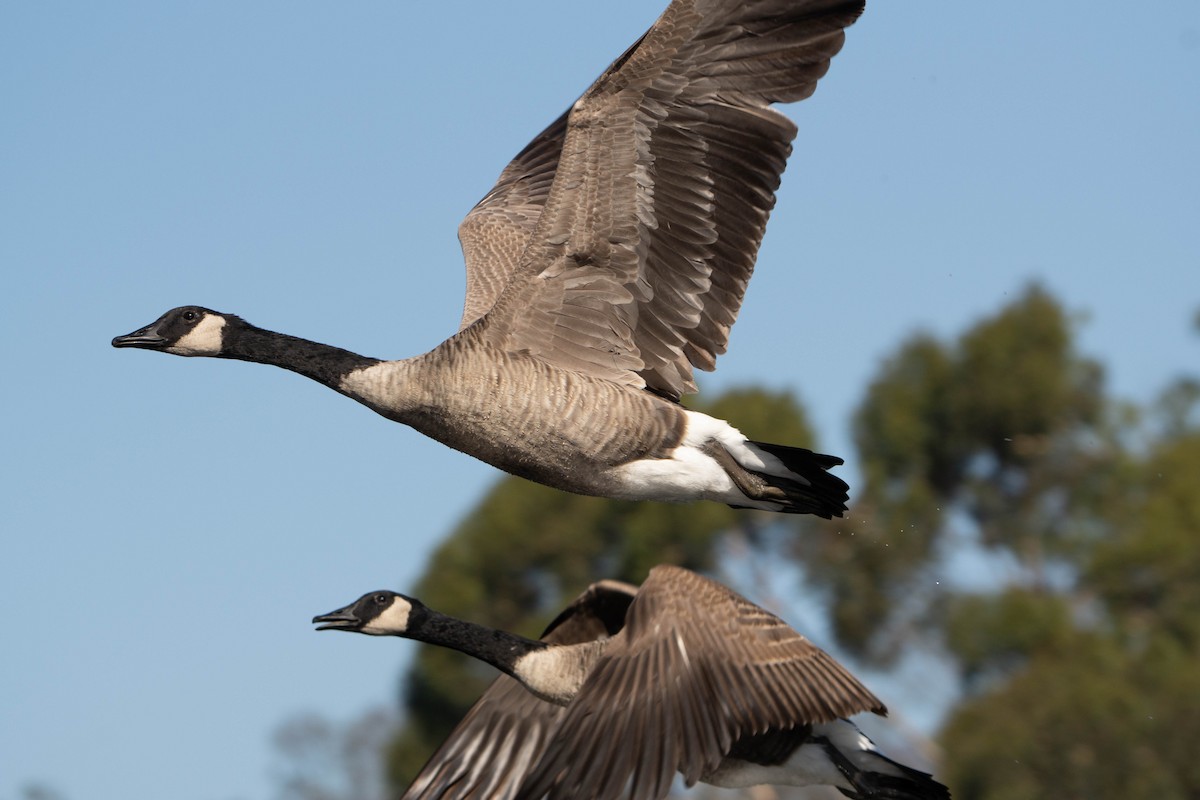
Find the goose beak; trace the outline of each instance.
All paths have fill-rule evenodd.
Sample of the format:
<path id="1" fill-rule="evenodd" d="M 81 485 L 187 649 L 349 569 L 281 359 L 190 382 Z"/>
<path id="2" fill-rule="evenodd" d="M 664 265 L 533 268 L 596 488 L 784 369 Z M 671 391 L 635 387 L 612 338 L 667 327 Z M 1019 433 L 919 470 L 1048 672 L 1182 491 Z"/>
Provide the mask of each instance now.
<path id="1" fill-rule="evenodd" d="M 112 346 L 118 348 L 131 347 L 149 349 L 161 349 L 168 341 L 157 331 L 158 321 L 144 327 L 126 335 L 115 337 L 112 341 Z"/>
<path id="2" fill-rule="evenodd" d="M 313 624 L 318 624 L 317 630 L 324 630 L 331 629 L 356 631 L 362 626 L 362 622 L 354 613 L 351 605 L 329 613 L 317 616 L 312 619 Z"/>

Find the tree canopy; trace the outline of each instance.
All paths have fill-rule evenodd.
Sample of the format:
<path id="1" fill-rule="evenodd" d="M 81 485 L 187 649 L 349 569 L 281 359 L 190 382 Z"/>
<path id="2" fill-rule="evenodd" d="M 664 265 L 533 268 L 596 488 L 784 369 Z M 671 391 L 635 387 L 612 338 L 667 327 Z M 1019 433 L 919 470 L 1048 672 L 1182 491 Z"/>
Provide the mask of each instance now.
<path id="1" fill-rule="evenodd" d="M 882 363 L 855 414 L 851 513 L 833 522 L 730 509 L 712 502 L 683 506 L 624 503 L 565 494 L 513 478 L 502 479 L 436 551 L 413 594 L 450 613 L 535 636 L 560 607 L 594 579 L 609 577 L 639 582 L 651 566 L 664 561 L 711 572 L 731 536 L 791 560 L 805 579 L 799 593 L 822 600 L 838 645 L 882 669 L 916 649 L 946 661 L 959 677 L 958 700 L 942 723 L 939 774 L 960 800 L 1200 796 L 1200 766 L 1192 755 L 1200 726 L 1200 493 L 1195 489 L 1200 470 L 1199 380 L 1183 375 L 1152 405 L 1141 409 L 1107 395 L 1102 365 L 1077 351 L 1075 323 L 1056 297 L 1035 285 L 949 342 L 916 333 Z M 423 648 L 404 684 L 406 725 L 391 747 L 391 780 L 403 786 L 495 673 L 469 659 L 438 648 Z M 725 394 L 704 410 L 728 418 L 754 438 L 813 446 L 813 436 L 799 402 L 787 393 L 748 389 Z M 911 692 L 901 702 L 923 702 Z"/>

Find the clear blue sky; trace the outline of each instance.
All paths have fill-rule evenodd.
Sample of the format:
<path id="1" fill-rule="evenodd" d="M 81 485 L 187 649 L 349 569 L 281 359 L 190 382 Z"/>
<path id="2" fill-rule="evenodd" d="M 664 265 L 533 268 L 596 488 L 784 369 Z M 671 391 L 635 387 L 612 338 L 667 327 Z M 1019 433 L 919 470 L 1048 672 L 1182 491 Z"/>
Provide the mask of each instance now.
<path id="1" fill-rule="evenodd" d="M 108 341 L 183 303 L 204 304 L 273 328 L 387 358 L 432 348 L 457 324 L 464 278 L 454 228 L 515 152 L 569 103 L 662 10 L 659 2 L 520 3 L 114 2 L 6 3 L 0 8 L 0 248 L 4 379 L 0 581 L 0 799 L 36 780 L 76 800 L 170 797 L 180 800 L 266 800 L 271 790 L 269 731 L 289 713 L 307 708 L 340 720 L 393 697 L 410 644 L 314 634 L 307 620 L 372 588 L 411 586 L 432 547 L 493 481 L 496 473 L 293 374 L 254 365 L 110 349 Z M 1200 10 L 1196 1 L 941 3 L 872 3 L 813 99 L 788 109 L 802 129 L 730 352 L 705 390 L 750 382 L 796 388 L 817 422 L 825 449 L 852 457 L 847 422 L 878 362 L 915 328 L 951 335 L 1038 278 L 1079 314 L 1082 349 L 1106 362 L 1115 393 L 1143 401 L 1200 357 L 1189 323 L 1200 302 Z"/>

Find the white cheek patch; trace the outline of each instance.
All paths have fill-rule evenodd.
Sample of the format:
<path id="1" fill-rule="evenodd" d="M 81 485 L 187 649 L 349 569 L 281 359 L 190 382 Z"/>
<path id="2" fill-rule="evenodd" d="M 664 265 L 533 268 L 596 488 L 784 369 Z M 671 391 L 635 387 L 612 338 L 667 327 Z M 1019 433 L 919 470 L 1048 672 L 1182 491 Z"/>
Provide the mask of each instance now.
<path id="1" fill-rule="evenodd" d="M 396 598 L 393 602 L 385 611 L 365 625 L 361 629 L 363 633 L 374 635 L 393 635 L 406 632 L 411 609 L 411 605 L 401 598 Z"/>
<path id="2" fill-rule="evenodd" d="M 224 318 L 214 315 L 206 314 L 196 326 L 173 345 L 164 349 L 169 353 L 185 356 L 212 356 L 217 355 L 222 351 L 223 331 L 226 323 Z"/>

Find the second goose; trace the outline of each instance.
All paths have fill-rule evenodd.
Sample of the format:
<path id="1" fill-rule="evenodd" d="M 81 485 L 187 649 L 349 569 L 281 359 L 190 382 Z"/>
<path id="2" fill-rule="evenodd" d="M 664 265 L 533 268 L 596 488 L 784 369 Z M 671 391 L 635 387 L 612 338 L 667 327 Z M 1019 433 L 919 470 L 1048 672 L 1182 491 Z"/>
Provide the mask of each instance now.
<path id="1" fill-rule="evenodd" d="M 689 785 L 699 781 L 729 788 L 761 784 L 834 786 L 849 797 L 900 800 L 946 800 L 950 793 L 930 776 L 886 758 L 846 717 L 862 712 L 887 713 L 882 703 L 842 666 L 778 618 L 716 582 L 675 566 L 656 566 L 640 588 L 612 581 L 595 583 L 552 623 L 540 642 L 443 615 L 412 598 L 389 591 L 370 592 L 351 605 L 313 619 L 321 628 L 406 637 L 458 650 L 496 666 L 512 677 L 501 677 L 467 715 L 414 781 L 402 800 L 469 798 L 553 798 L 654 800 L 665 796 L 678 772 Z"/>
<path id="2" fill-rule="evenodd" d="M 842 459 L 799 448 L 750 441 L 728 422 L 686 410 L 676 401 L 695 389 L 693 369 L 713 370 L 739 311 L 795 133 L 795 124 L 768 106 L 808 98 L 863 8 L 863 0 L 674 0 L 650 30 L 611 65 L 573 106 L 518 154 L 458 229 L 467 267 L 467 295 L 459 332 L 424 356 L 386 361 L 255 327 L 238 317 L 193 305 L 173 309 L 148 326 L 113 340 L 113 345 L 272 364 L 314 379 L 386 416 L 515 475 L 581 494 L 680 502 L 699 499 L 774 511 L 841 516 L 848 486 L 827 471 Z M 802 324 L 787 328 L 802 337 Z"/>

